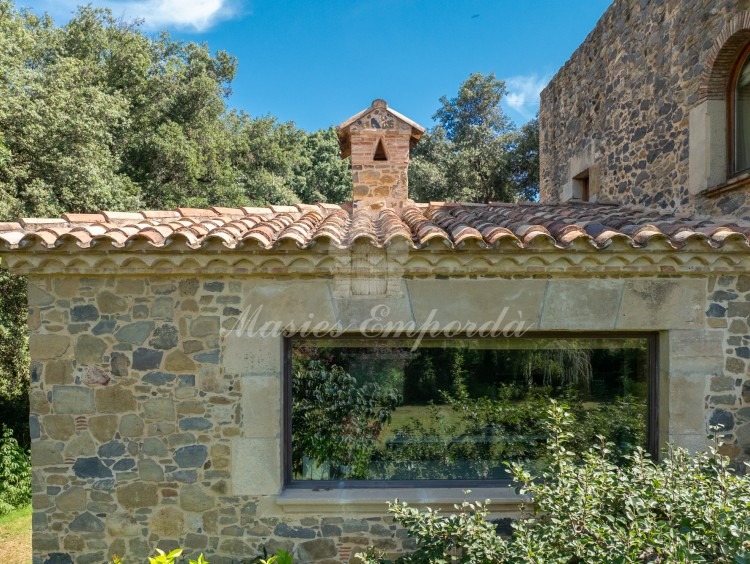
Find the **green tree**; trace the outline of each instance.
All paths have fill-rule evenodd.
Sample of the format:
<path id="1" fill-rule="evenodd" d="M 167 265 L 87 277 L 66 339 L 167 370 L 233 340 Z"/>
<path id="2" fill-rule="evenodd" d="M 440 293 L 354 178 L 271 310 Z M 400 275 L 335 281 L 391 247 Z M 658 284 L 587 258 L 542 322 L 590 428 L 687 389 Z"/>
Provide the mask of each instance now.
<path id="1" fill-rule="evenodd" d="M 503 81 L 497 80 L 493 73 L 487 76 L 475 72 L 462 84 L 456 98 L 441 97 L 441 106 L 433 117 L 438 122 L 415 148 L 409 174 L 410 188 L 413 198 L 422 201 L 469 201 L 474 202 L 509 201 L 534 198 L 538 189 L 538 176 L 531 173 L 535 157 L 538 163 L 538 126 L 525 126 L 519 131 L 514 130 L 501 105 L 506 89 Z"/>
<path id="2" fill-rule="evenodd" d="M 537 200 L 539 193 L 540 174 L 539 155 L 539 122 L 537 116 L 514 133 L 509 155 L 510 177 L 512 188 L 519 199 L 529 201 Z"/>
<path id="3" fill-rule="evenodd" d="M 29 366 L 26 291 L 26 278 L 10 275 L 5 269 L 0 270 L 0 423 L 9 425 L 15 432 L 16 438 L 25 444 L 29 441 L 28 427 L 29 407 Z"/>

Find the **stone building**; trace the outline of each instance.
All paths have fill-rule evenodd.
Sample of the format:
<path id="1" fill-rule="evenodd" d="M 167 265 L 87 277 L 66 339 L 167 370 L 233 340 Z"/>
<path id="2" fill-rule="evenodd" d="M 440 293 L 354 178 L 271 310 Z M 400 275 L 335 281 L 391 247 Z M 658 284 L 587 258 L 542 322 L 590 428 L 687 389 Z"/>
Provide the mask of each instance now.
<path id="1" fill-rule="evenodd" d="M 544 143 L 544 204 L 417 204 L 407 197 L 408 150 L 424 130 L 378 101 L 338 129 L 344 155 L 352 153 L 355 190 L 352 204 L 74 214 L 0 224 L 0 259 L 14 272 L 29 277 L 34 562 L 49 564 L 102 562 L 116 553 L 137 562 L 156 548 L 185 547 L 188 555 L 204 552 L 213 564 L 237 563 L 280 548 L 291 550 L 299 562 L 346 562 L 369 543 L 393 553 L 414 547 L 386 516 L 385 502 L 396 497 L 419 505 L 452 508 L 468 487 L 497 514 L 515 514 L 519 501 L 501 468 L 502 458 L 533 459 L 535 438 L 524 432 L 487 433 L 487 427 L 438 432 L 460 389 L 474 398 L 499 401 L 503 391 L 513 391 L 512 402 L 531 402 L 524 390 L 572 391 L 610 417 L 608 429 L 655 452 L 668 440 L 693 449 L 704 448 L 708 423 L 723 424 L 729 454 L 742 461 L 750 444 L 749 328 L 750 302 L 750 222 L 740 218 L 688 217 L 646 207 L 567 201 L 554 189 L 563 174 L 549 166 L 565 153 L 565 145 Z M 553 110 L 574 113 L 569 91 L 560 87 L 570 64 L 544 94 L 544 136 Z M 597 159 L 599 192 L 634 203 L 611 187 L 612 173 Z M 529 428 L 541 417 L 539 404 L 523 403 Z M 618 2 L 602 22 L 612 21 L 629 2 Z M 558 122 L 556 136 L 583 134 Z M 688 151 L 676 138 L 672 159 Z M 710 15 L 734 22 L 728 10 Z M 471 451 L 447 461 L 444 453 Z M 666 95 L 642 98 L 660 104 Z M 658 14 L 670 3 L 653 3 Z M 677 160 L 669 176 L 680 174 Z"/>
<path id="2" fill-rule="evenodd" d="M 543 92 L 540 111 L 542 202 L 562 202 L 581 199 L 609 203 L 641 205 L 665 210 L 749 218 L 750 214 L 750 178 L 746 147 L 750 126 L 747 109 L 747 51 L 750 33 L 750 3 L 746 0 L 615 0 L 595 28 Z"/>

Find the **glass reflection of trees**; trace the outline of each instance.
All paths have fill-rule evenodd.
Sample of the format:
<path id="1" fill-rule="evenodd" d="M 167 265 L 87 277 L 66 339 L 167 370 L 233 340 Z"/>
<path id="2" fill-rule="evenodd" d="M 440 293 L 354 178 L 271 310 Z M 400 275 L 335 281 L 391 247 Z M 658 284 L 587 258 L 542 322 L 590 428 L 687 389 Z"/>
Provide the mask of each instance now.
<path id="1" fill-rule="evenodd" d="M 622 459 L 637 446 L 646 447 L 648 358 L 647 339 L 511 339 L 499 341 L 446 339 L 425 340 L 415 351 L 408 340 L 338 339 L 293 341 L 292 414 L 292 460 L 294 480 L 495 480 L 508 478 L 504 462 L 515 461 L 544 464 L 546 436 L 542 419 L 550 397 L 566 402 L 576 417 L 575 441 L 581 448 L 595 443 L 600 434 L 615 445 L 615 454 Z"/>

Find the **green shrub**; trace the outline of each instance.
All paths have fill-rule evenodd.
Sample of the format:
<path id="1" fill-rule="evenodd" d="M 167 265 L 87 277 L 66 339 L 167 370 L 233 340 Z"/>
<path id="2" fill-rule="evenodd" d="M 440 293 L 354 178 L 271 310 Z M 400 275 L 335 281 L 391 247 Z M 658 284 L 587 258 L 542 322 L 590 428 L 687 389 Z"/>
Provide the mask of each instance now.
<path id="1" fill-rule="evenodd" d="M 626 466 L 614 464 L 610 444 L 604 441 L 581 455 L 571 451 L 573 417 L 554 402 L 549 410 L 549 466 L 538 474 L 518 465 L 510 465 L 519 493 L 531 495 L 535 502 L 532 508 L 523 508 L 523 517 L 512 524 L 513 534 L 507 539 L 497 535 L 494 525 L 487 520 L 486 504 L 463 503 L 455 514 L 446 516 L 431 510 L 420 512 L 400 502 L 390 504 L 390 512 L 418 543 L 418 550 L 397 560 L 403 563 L 507 563 L 675 562 L 750 563 L 750 478 L 733 473 L 728 458 L 718 454 L 716 445 L 709 452 L 692 456 L 684 449 L 668 447 L 661 462 L 654 462 L 639 448 L 628 458 Z M 367 564 L 389 562 L 373 548 L 361 556 Z"/>
<path id="2" fill-rule="evenodd" d="M 29 504 L 31 500 L 31 467 L 29 453 L 20 446 L 14 437 L 11 429 L 3 426 L 0 441 L 0 515 L 5 514 L 15 509 Z"/>
<path id="3" fill-rule="evenodd" d="M 183 549 L 178 548 L 168 553 L 156 548 L 157 555 L 153 557 L 148 557 L 149 564 L 176 564 L 178 558 L 182 555 Z M 205 558 L 201 553 L 197 560 L 190 559 L 188 564 L 210 564 Z M 125 561 L 116 555 L 112 559 L 111 564 L 124 564 Z"/>

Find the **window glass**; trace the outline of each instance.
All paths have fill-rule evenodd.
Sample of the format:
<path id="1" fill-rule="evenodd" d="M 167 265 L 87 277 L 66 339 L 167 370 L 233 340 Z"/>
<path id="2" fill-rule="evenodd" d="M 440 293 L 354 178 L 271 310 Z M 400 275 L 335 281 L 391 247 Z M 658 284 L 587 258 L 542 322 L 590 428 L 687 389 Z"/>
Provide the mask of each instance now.
<path id="1" fill-rule="evenodd" d="M 739 173 L 750 169 L 750 56 L 745 60 L 737 78 L 734 103 L 735 111 L 735 172 Z"/>
<path id="2" fill-rule="evenodd" d="M 510 477 L 504 462 L 519 461 L 537 465 L 545 464 L 545 414 L 551 397 L 568 404 L 576 419 L 574 443 L 587 446 L 596 443 L 598 433 L 614 443 L 615 458 L 625 456 L 637 446 L 647 447 L 647 404 L 649 373 L 648 338 L 586 338 L 426 339 L 422 340 L 351 338 L 291 339 L 291 476 L 293 481 L 344 480 L 504 480 Z"/>

